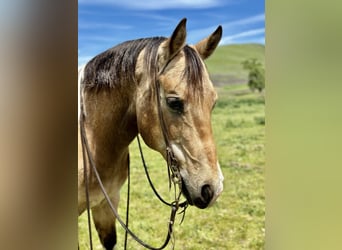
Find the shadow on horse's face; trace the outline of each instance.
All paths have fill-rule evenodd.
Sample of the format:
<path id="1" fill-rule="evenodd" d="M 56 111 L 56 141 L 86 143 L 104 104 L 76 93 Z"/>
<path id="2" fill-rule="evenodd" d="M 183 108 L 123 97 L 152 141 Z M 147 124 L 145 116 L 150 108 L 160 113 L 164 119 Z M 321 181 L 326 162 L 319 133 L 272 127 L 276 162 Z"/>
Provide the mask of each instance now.
<path id="1" fill-rule="evenodd" d="M 157 78 L 160 85 L 161 107 L 172 149 L 180 165 L 180 171 L 182 179 L 182 190 L 189 203 L 199 208 L 206 208 L 214 202 L 223 190 L 223 176 L 219 165 L 211 127 L 211 113 L 216 101 L 217 96 L 203 61 L 213 52 L 221 37 L 221 30 L 217 29 L 213 34 L 194 46 L 185 46 L 185 37 L 182 28 L 177 27 L 171 38 L 161 44 L 158 54 L 160 68 L 164 68 Z M 148 79 L 140 84 L 140 90 L 137 95 L 137 115 L 139 130 L 147 145 L 158 151 L 165 157 L 166 145 L 161 130 L 157 107 L 157 102 L 150 83 L 154 79 Z M 175 50 L 177 43 L 179 48 Z"/>

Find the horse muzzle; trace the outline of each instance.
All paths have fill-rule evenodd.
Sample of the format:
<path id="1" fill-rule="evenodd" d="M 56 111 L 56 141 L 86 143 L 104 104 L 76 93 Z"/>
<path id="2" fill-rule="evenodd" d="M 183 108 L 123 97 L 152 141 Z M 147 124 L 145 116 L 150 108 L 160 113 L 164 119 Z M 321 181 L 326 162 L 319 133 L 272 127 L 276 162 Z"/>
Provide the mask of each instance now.
<path id="1" fill-rule="evenodd" d="M 182 192 L 185 197 L 190 205 L 194 205 L 199 208 L 202 209 L 206 208 L 213 203 L 216 199 L 217 198 L 214 199 L 215 192 L 211 186 L 207 184 L 203 185 L 201 188 L 200 196 L 192 198 L 185 183 L 182 178 Z"/>

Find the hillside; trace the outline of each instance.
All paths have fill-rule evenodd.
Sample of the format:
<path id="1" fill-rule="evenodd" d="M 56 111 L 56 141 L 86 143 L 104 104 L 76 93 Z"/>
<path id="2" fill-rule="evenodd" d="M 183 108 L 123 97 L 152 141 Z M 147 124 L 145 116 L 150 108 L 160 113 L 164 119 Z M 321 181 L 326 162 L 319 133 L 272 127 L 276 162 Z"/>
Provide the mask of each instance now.
<path id="1" fill-rule="evenodd" d="M 212 79 L 215 85 L 222 85 L 238 83 L 245 83 L 247 80 L 247 73 L 242 67 L 241 62 L 247 59 L 254 58 L 258 59 L 264 66 L 265 60 L 265 46 L 261 44 L 238 44 L 234 45 L 229 45 L 219 46 L 214 53 L 206 62 L 209 71 Z"/>

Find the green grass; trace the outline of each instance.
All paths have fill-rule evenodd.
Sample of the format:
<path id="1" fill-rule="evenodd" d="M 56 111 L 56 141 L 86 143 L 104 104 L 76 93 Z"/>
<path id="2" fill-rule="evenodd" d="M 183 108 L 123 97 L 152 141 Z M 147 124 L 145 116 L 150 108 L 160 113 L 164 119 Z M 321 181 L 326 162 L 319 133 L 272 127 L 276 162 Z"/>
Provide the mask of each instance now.
<path id="1" fill-rule="evenodd" d="M 257 94 L 251 94 L 245 85 L 241 86 L 229 86 L 218 88 L 219 100 L 213 112 L 212 123 L 221 167 L 225 177 L 224 184 L 224 191 L 212 208 L 201 210 L 194 207 L 188 207 L 183 225 L 179 225 L 180 216 L 177 217 L 177 222 L 175 226 L 175 249 L 263 249 L 265 233 L 265 208 L 264 175 L 265 158 L 264 145 L 264 98 Z M 144 240 L 155 246 L 160 246 L 165 237 L 169 215 L 169 208 L 160 203 L 154 195 L 146 180 L 138 151 L 136 141 L 131 146 L 131 163 L 132 173 L 131 186 L 130 227 L 135 232 Z M 149 166 L 153 181 L 163 196 L 172 198 L 168 191 L 166 168 L 165 163 L 158 153 L 144 147 L 144 153 Z M 79 219 L 79 239 L 80 249 L 88 249 L 86 216 L 84 213 Z M 117 224 L 118 234 L 118 244 L 117 249 L 123 249 L 124 233 L 121 227 Z M 126 186 L 124 186 L 119 211 L 124 218 L 126 196 Z M 129 249 L 143 249 L 129 237 Z M 93 229 L 95 249 L 101 249 L 95 229 Z M 245 94 L 236 94 L 243 90 Z M 172 249 L 171 244 L 165 249 Z"/>

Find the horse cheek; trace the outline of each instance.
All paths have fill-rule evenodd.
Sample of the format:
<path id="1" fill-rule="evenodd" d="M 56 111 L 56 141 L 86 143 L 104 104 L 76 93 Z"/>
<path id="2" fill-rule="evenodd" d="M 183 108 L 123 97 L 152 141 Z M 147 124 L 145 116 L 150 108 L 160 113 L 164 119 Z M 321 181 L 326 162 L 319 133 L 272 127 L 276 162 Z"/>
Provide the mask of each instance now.
<path id="1" fill-rule="evenodd" d="M 160 123 L 157 119 L 155 112 L 150 108 L 145 108 L 140 114 L 138 118 L 138 129 L 146 145 L 155 150 L 160 151 L 162 150 L 160 129 L 157 125 Z M 148 105 L 147 107 L 151 106 L 152 105 Z"/>

